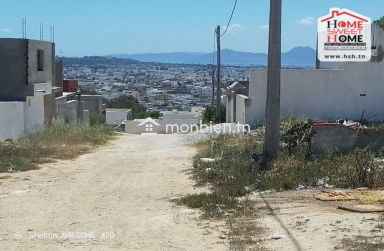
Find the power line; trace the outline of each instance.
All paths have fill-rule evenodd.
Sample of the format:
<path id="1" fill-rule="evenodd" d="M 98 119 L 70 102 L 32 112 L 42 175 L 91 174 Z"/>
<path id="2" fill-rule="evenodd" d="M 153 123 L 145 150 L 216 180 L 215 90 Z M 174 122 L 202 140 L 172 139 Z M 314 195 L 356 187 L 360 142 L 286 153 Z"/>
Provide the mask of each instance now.
<path id="1" fill-rule="evenodd" d="M 230 16 L 229 20 L 224 32 L 220 35 L 220 37 L 224 36 L 224 35 L 227 31 L 231 22 L 231 20 L 232 18 L 237 5 L 237 0 L 235 0 L 234 6 L 233 7 L 232 12 Z"/>

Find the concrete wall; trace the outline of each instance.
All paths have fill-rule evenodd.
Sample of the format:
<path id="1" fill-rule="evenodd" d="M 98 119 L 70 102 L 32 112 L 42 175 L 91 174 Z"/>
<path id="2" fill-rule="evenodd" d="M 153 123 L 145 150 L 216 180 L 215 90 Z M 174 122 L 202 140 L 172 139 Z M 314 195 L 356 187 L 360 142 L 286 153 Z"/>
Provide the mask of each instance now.
<path id="1" fill-rule="evenodd" d="M 25 133 L 30 133 L 36 130 L 38 130 L 44 128 L 45 121 L 44 100 L 44 96 L 31 96 L 33 97 L 28 96 L 26 102 L 25 101 L 24 122 L 24 128 Z"/>
<path id="2" fill-rule="evenodd" d="M 90 115 L 88 110 L 84 110 L 83 113 L 83 117 L 82 124 L 86 125 L 87 126 L 91 125 L 90 124 Z"/>
<path id="3" fill-rule="evenodd" d="M 132 119 L 132 110 L 130 109 L 106 109 L 106 124 L 109 125 L 119 125 L 124 121 Z"/>
<path id="4" fill-rule="evenodd" d="M 350 152 L 357 148 L 364 148 L 369 147 L 373 150 L 381 150 L 384 146 L 384 128 L 356 129 L 351 128 L 341 125 L 337 125 L 335 126 L 326 126 L 316 127 L 315 125 L 314 132 L 315 132 L 311 140 L 311 150 L 314 155 L 318 155 L 325 154 L 338 151 L 345 153 Z"/>
<path id="5" fill-rule="evenodd" d="M 368 113 L 372 113 L 376 115 L 373 119 L 377 119 L 384 120 L 384 63 L 369 63 L 352 63 L 346 64 L 346 70 L 282 70 L 281 75 L 281 110 L 282 116 L 293 114 L 307 117 L 315 119 L 332 120 L 343 118 L 359 120 L 363 112 Z M 267 70 L 254 70 L 251 73 L 250 93 L 251 103 L 249 114 L 251 115 L 246 119 L 247 124 L 252 124 L 260 120 L 264 120 L 265 116 L 267 77 Z"/>
<path id="6" fill-rule="evenodd" d="M 27 96 L 33 96 L 33 84 L 40 83 L 52 83 L 54 79 L 54 66 L 53 61 L 55 56 L 54 49 L 54 44 L 49 42 L 44 41 L 20 39 L 13 39 L 7 38 L 5 39 L 0 39 L 0 101 L 25 101 Z M 37 66 L 37 50 L 44 50 L 44 71 L 38 71 Z"/>
<path id="7" fill-rule="evenodd" d="M 51 42 L 36 40 L 28 40 L 28 84 L 41 83 L 47 82 L 54 83 L 55 79 L 54 78 L 54 60 L 55 56 L 54 54 L 53 45 Z M 44 64 L 43 71 L 38 71 L 37 66 L 37 50 L 44 50 Z"/>
<path id="8" fill-rule="evenodd" d="M 70 95 L 65 96 L 61 96 L 54 99 L 54 107 L 55 119 L 67 123 L 78 123 L 76 122 L 82 123 L 86 125 L 90 125 L 90 115 L 89 111 L 85 107 L 85 101 L 78 101 L 76 96 Z"/>
<path id="9" fill-rule="evenodd" d="M 52 83 L 50 82 L 46 82 L 42 83 L 39 83 L 31 84 L 33 91 L 33 96 L 41 96 L 49 94 L 52 94 Z"/>
<path id="10" fill-rule="evenodd" d="M 67 101 L 67 98 L 64 96 L 55 99 L 56 109 L 56 119 L 62 121 L 66 123 L 71 123 L 78 122 L 78 101 L 76 100 L 71 100 Z"/>
<path id="11" fill-rule="evenodd" d="M 247 109 L 249 108 L 250 102 L 248 97 L 244 95 L 240 94 L 237 94 L 236 97 L 236 121 L 231 121 L 234 122 L 239 122 L 240 124 L 244 124 L 246 123 L 247 113 Z"/>
<path id="12" fill-rule="evenodd" d="M 367 119 L 376 120 L 384 120 L 384 62 L 379 60 L 376 56 L 371 60 L 376 62 L 340 63 L 318 63 L 321 69 L 315 70 L 282 70 L 281 75 L 281 108 L 282 116 L 292 114 L 321 120 L 348 119 L 359 120 L 363 112 L 372 115 Z M 249 115 L 246 121 L 249 124 L 265 120 L 266 93 L 267 83 L 267 70 L 255 70 L 251 72 L 249 97 L 251 102 L 249 111 Z M 374 29 L 375 37 L 374 45 L 378 48 L 384 48 L 384 30 L 378 27 Z M 376 55 L 377 51 L 372 50 L 373 54 Z"/>
<path id="13" fill-rule="evenodd" d="M 82 101 L 84 101 L 84 106 L 87 111 L 88 109 L 90 113 L 101 115 L 103 112 L 103 99 L 101 95 L 82 95 L 81 98 Z"/>
<path id="14" fill-rule="evenodd" d="M 45 120 L 45 96 L 29 96 L 26 98 L 26 102 L 0 102 L 0 141 L 6 139 L 14 139 L 37 130 L 44 128 Z"/>
<path id="15" fill-rule="evenodd" d="M 67 100 L 65 96 L 61 96 L 56 98 L 55 99 L 55 118 L 58 120 L 64 120 L 65 114 L 65 107 L 64 105 L 66 104 Z"/>
<path id="16" fill-rule="evenodd" d="M 165 120 L 170 119 L 168 120 L 181 119 L 194 119 L 198 118 L 198 114 L 190 112 L 165 112 L 162 114 L 162 118 Z"/>
<path id="17" fill-rule="evenodd" d="M 84 101 L 78 101 L 77 104 L 77 121 L 79 122 L 83 122 L 84 118 Z"/>
<path id="18" fill-rule="evenodd" d="M 63 70 L 63 61 L 61 60 L 57 60 L 55 63 L 55 86 L 59 88 L 56 93 L 56 97 L 58 97 L 62 95 L 63 89 L 63 77 L 64 79 Z"/>
<path id="19" fill-rule="evenodd" d="M 227 92 L 226 105 L 226 122 L 229 123 L 234 122 L 235 110 L 234 112 L 235 105 L 234 96 Z"/>
<path id="20" fill-rule="evenodd" d="M 54 94 L 49 94 L 44 96 L 44 114 L 45 124 L 47 125 L 51 125 L 53 120 L 55 119 L 55 107 Z"/>
<path id="21" fill-rule="evenodd" d="M 0 101 L 25 101 L 25 97 L 28 95 L 31 95 L 30 90 L 27 85 L 27 40 L 21 39 L 7 39 L 1 38 L 0 43 Z"/>
<path id="22" fill-rule="evenodd" d="M 0 141 L 7 139 L 12 139 L 16 138 L 20 136 L 24 133 L 24 110 L 25 102 L 0 102 Z"/>
<path id="23" fill-rule="evenodd" d="M 78 122 L 78 101 L 76 100 L 70 100 L 72 101 L 68 101 L 65 106 L 65 110 L 64 115 L 65 113 L 64 121 L 68 123 L 74 123 Z"/>

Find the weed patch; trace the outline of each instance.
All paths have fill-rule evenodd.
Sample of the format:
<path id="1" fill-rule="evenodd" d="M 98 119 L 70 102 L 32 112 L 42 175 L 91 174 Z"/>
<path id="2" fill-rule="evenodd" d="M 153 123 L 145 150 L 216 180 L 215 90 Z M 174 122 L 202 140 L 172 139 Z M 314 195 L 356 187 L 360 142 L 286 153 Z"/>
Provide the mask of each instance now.
<path id="1" fill-rule="evenodd" d="M 231 249 L 242 250 L 249 246 L 258 246 L 258 240 L 253 238 L 255 236 L 260 236 L 262 230 L 255 221 L 257 215 L 251 203 L 245 204 L 240 201 L 249 193 L 256 190 L 291 190 L 299 187 L 330 186 L 341 188 L 372 187 L 384 187 L 384 168 L 375 160 L 381 153 L 375 153 L 367 149 L 357 149 L 348 154 L 335 153 L 315 159 L 310 158 L 310 141 L 312 134 L 312 122 L 299 119 L 293 120 L 284 120 L 281 127 L 282 137 L 281 153 L 279 158 L 269 162 L 261 161 L 262 157 L 263 133 L 255 131 L 245 135 L 222 135 L 218 137 L 197 145 L 200 152 L 194 157 L 192 174 L 198 185 L 209 185 L 212 189 L 212 193 L 206 193 L 186 196 L 180 199 L 178 203 L 194 208 L 200 208 L 203 212 L 204 217 L 220 217 L 227 216 L 226 220 L 230 230 L 230 237 Z M 214 161 L 204 161 L 204 158 L 210 158 Z M 249 233 L 256 233 L 252 237 Z"/>
<path id="2" fill-rule="evenodd" d="M 88 127 L 78 124 L 57 124 L 19 139 L 14 142 L 8 143 L 0 143 L 0 173 L 9 172 L 16 172 L 37 169 L 39 164 L 50 162 L 56 159 L 69 159 L 74 158 L 88 151 L 96 146 L 104 144 L 113 137 L 114 133 L 112 129 L 108 127 L 100 125 L 96 126 Z"/>
<path id="3" fill-rule="evenodd" d="M 214 193 L 209 193 L 193 194 L 185 196 L 178 200 L 178 203 L 185 205 L 191 208 L 198 208 L 203 210 L 203 218 L 218 218 L 222 216 L 226 211 L 236 208 L 237 202 L 235 198 L 226 194 L 217 192 L 212 192 Z"/>

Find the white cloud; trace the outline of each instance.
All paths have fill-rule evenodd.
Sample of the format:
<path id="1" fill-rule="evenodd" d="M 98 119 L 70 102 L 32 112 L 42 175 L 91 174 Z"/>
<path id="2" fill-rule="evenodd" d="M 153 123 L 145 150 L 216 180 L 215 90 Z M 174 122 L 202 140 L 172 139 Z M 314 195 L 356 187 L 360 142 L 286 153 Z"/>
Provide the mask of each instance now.
<path id="1" fill-rule="evenodd" d="M 1 32 L 6 33 L 11 33 L 12 31 L 10 29 L 4 28 L 0 30 Z"/>
<path id="2" fill-rule="evenodd" d="M 245 27 L 239 24 L 232 24 L 228 27 L 227 31 L 229 34 L 233 34 L 245 29 Z M 221 27 L 221 32 L 223 33 L 225 31 L 226 27 Z"/>
<path id="3" fill-rule="evenodd" d="M 307 17 L 303 18 L 297 21 L 297 23 L 301 25 L 310 26 L 314 24 L 315 23 L 315 19 L 312 17 Z"/>
<path id="4" fill-rule="evenodd" d="M 229 32 L 236 32 L 244 29 L 244 27 L 242 25 L 238 24 L 233 24 L 229 26 L 228 29 Z"/>
<path id="5" fill-rule="evenodd" d="M 227 30 L 227 33 L 232 34 L 233 34 L 239 31 L 247 29 L 245 27 L 240 24 L 233 24 L 229 25 L 229 26 Z M 221 26 L 221 33 L 225 32 L 226 26 Z M 210 30 L 215 31 L 216 29 L 216 27 L 211 27 Z"/>
<path id="6" fill-rule="evenodd" d="M 269 25 L 267 24 L 263 24 L 265 25 L 261 25 L 260 28 L 262 31 L 268 31 L 269 29 Z"/>

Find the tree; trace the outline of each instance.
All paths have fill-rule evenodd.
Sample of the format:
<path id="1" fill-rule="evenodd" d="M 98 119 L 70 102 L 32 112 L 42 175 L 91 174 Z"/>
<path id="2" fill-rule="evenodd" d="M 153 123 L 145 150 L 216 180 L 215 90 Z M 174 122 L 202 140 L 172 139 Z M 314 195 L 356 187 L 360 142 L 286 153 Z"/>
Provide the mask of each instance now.
<path id="1" fill-rule="evenodd" d="M 154 118 L 158 118 L 160 114 L 156 111 L 147 111 L 145 107 L 138 102 L 134 97 L 130 96 L 123 95 L 113 100 L 107 101 L 106 106 L 107 104 L 107 108 L 126 109 L 132 109 L 133 118 L 136 119 L 146 118 L 149 117 Z"/>
<path id="2" fill-rule="evenodd" d="M 378 26 L 384 29 L 384 16 L 379 19 L 373 22 L 376 24 L 378 24 Z"/>

